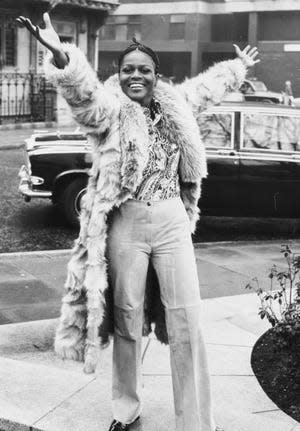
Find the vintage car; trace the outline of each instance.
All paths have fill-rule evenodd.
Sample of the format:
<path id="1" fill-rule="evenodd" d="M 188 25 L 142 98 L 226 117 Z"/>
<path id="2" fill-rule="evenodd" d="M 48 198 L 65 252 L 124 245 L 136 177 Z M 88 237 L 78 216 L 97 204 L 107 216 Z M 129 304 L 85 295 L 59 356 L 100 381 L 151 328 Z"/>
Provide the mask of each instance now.
<path id="1" fill-rule="evenodd" d="M 281 217 L 300 217 L 300 110 L 280 105 L 259 103 L 243 102 L 239 103 L 227 102 L 204 111 L 199 120 L 199 127 L 206 146 L 209 175 L 203 182 L 203 190 L 199 205 L 203 214 L 208 215 Z M 36 197 L 50 199 L 60 206 L 68 222 L 72 225 L 77 225 L 81 199 L 85 191 L 91 160 L 90 148 L 85 137 L 80 130 L 70 133 L 36 133 L 26 140 L 26 163 L 19 171 L 20 181 L 19 189 L 26 201 Z"/>
<path id="2" fill-rule="evenodd" d="M 246 79 L 243 83 L 239 89 L 239 92 L 243 94 L 245 101 L 260 102 L 274 103 L 281 104 L 285 103 L 285 99 L 284 94 L 268 90 L 264 82 L 258 80 L 254 78 L 250 79 Z M 290 105 L 292 103 L 287 103 Z"/>

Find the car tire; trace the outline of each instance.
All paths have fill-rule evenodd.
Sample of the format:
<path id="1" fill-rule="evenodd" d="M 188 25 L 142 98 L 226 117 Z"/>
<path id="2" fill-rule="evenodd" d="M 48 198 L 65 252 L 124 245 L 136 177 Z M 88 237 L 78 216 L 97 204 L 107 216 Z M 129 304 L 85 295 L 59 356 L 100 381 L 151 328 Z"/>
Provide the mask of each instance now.
<path id="1" fill-rule="evenodd" d="M 86 178 L 78 178 L 67 184 L 67 185 L 61 193 L 59 201 L 59 205 L 69 225 L 75 227 L 79 227 L 80 203 L 82 198 L 86 192 L 87 182 Z"/>

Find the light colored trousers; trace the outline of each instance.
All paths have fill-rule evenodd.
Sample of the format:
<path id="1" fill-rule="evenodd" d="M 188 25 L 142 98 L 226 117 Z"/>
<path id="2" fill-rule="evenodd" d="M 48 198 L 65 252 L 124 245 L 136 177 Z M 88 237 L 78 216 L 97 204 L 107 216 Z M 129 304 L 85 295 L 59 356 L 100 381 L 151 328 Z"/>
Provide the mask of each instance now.
<path id="1" fill-rule="evenodd" d="M 189 220 L 180 197 L 166 200 L 149 202 L 130 200 L 122 204 L 113 214 L 112 224 L 108 236 L 108 250 L 114 294 L 115 312 L 115 330 L 113 354 L 113 414 L 115 419 L 127 424 L 133 422 L 141 412 L 141 352 L 143 305 L 149 259 L 151 259 L 159 281 L 162 302 L 165 308 L 167 329 L 169 338 L 171 366 L 177 431 L 216 431 L 212 415 L 210 387 L 205 348 L 200 328 L 200 300 L 199 285 L 193 246 L 190 233 Z"/>

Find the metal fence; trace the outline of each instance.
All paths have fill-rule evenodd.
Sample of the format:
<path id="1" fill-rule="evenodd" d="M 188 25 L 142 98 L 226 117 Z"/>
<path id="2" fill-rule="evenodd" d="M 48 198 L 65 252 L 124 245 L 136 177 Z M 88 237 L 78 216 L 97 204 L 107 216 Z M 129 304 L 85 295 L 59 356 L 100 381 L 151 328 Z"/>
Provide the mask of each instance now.
<path id="1" fill-rule="evenodd" d="M 56 92 L 52 85 L 46 82 L 44 75 L 31 73 L 0 73 L 0 124 L 6 123 L 17 122 L 55 121 L 56 108 Z"/>

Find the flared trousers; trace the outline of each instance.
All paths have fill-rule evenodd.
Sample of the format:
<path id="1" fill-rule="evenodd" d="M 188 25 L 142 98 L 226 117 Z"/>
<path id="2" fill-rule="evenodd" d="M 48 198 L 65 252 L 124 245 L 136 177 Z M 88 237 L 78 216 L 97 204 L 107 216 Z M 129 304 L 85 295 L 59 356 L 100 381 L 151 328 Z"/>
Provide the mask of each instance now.
<path id="1" fill-rule="evenodd" d="M 191 239 L 189 219 L 180 197 L 161 201 L 146 201 L 129 200 L 114 211 L 108 237 L 108 252 L 114 295 L 115 329 L 113 352 L 113 390 L 112 401 L 114 418 L 126 424 L 133 422 L 141 413 L 141 353 L 143 309 L 147 272 L 150 258 L 156 272 L 160 287 L 161 300 L 165 308 L 166 322 L 169 341 L 176 424 L 176 431 L 216 431 L 212 413 L 210 386 L 205 347 L 200 328 L 200 315 L 201 311 L 199 285 L 193 245 Z"/>

